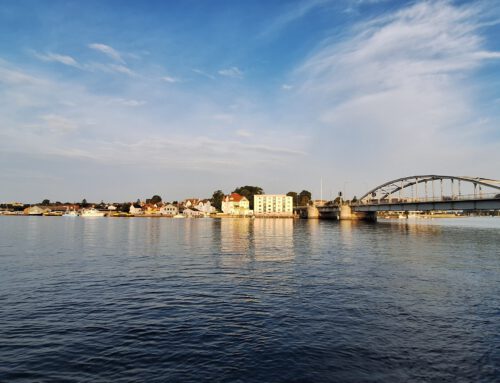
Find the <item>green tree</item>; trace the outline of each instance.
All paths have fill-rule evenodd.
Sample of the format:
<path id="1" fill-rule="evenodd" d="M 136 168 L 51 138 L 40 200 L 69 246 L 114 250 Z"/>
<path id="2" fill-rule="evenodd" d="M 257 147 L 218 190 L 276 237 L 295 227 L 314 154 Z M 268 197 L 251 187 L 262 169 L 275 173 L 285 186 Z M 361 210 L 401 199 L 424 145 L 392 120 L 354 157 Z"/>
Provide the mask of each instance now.
<path id="1" fill-rule="evenodd" d="M 88 206 L 88 203 L 86 199 L 84 198 L 81 203 L 81 206 L 84 208 Z"/>
<path id="2" fill-rule="evenodd" d="M 122 212 L 124 212 L 128 213 L 130 209 L 131 204 L 129 203 L 124 203 L 120 205 L 119 205 L 117 209 L 118 210 Z"/>
<path id="3" fill-rule="evenodd" d="M 42 201 L 42 205 L 50 205 L 50 200 L 49 199 L 45 199 Z"/>
<path id="4" fill-rule="evenodd" d="M 253 202 L 254 204 L 253 197 L 255 195 L 259 195 L 264 194 L 264 190 L 260 187 L 256 186 L 251 186 L 247 185 L 245 186 L 239 187 L 234 190 L 233 193 L 237 193 L 245 197 L 249 200 L 250 204 L 250 209 L 253 209 Z"/>
<path id="5" fill-rule="evenodd" d="M 308 205 L 311 200 L 311 194 L 309 191 L 305 190 L 301 191 L 298 196 L 299 202 L 299 206 L 304 206 Z"/>
<path id="6" fill-rule="evenodd" d="M 295 192 L 291 191 L 286 194 L 286 195 L 292 197 L 293 201 L 293 206 L 298 206 L 298 194 Z"/>
<path id="7" fill-rule="evenodd" d="M 154 195 L 150 200 L 150 203 L 153 204 L 161 203 L 162 202 L 162 198 L 158 195 Z"/>
<path id="8" fill-rule="evenodd" d="M 224 197 L 224 195 L 223 191 L 219 190 L 218 190 L 214 192 L 211 199 L 211 203 L 216 209 L 220 211 L 221 209 L 222 202 Z"/>

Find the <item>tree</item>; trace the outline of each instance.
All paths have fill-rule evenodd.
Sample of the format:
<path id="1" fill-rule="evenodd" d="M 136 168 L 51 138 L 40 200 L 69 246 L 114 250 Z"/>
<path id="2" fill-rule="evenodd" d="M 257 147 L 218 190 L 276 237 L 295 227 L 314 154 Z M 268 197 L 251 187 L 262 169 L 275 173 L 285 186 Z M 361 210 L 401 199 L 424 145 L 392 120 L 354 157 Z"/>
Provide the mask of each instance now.
<path id="1" fill-rule="evenodd" d="M 298 196 L 299 202 L 299 206 L 304 206 L 308 205 L 311 200 L 311 194 L 309 191 L 305 190 L 301 191 Z"/>
<path id="2" fill-rule="evenodd" d="M 130 210 L 130 208 L 131 204 L 129 203 L 124 203 L 120 205 L 119 205 L 117 210 L 119 210 L 119 211 L 128 213 Z"/>
<path id="3" fill-rule="evenodd" d="M 255 195 L 259 195 L 264 194 L 264 190 L 260 187 L 256 186 L 250 186 L 246 185 L 246 186 L 239 187 L 234 190 L 233 193 L 237 193 L 245 197 L 249 200 L 250 204 L 250 209 L 253 209 L 253 196 Z"/>
<path id="4" fill-rule="evenodd" d="M 45 199 L 42 201 L 42 205 L 50 205 L 50 200 L 49 199 Z"/>
<path id="5" fill-rule="evenodd" d="M 81 206 L 84 208 L 88 206 L 88 203 L 86 199 L 84 198 L 81 203 Z"/>
<path id="6" fill-rule="evenodd" d="M 223 191 L 219 190 L 218 190 L 214 192 L 211 199 L 211 203 L 216 209 L 221 210 L 222 203 L 224 196 L 224 195 Z"/>
<path id="7" fill-rule="evenodd" d="M 292 197 L 293 201 L 293 206 L 298 206 L 298 194 L 295 192 L 291 191 L 286 194 L 286 195 Z"/>
<path id="8" fill-rule="evenodd" d="M 157 204 L 162 202 L 162 198 L 158 195 L 154 195 L 150 200 L 150 203 L 153 204 Z"/>

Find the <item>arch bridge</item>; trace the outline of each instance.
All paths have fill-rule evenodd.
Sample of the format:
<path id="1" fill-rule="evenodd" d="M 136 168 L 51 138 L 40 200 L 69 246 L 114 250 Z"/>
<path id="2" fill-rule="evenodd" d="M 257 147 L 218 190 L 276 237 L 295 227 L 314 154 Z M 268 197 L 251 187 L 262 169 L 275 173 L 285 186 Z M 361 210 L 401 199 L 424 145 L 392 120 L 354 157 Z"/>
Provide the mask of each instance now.
<path id="1" fill-rule="evenodd" d="M 476 177 L 440 175 L 419 175 L 400 178 L 382 184 L 369 191 L 358 200 L 350 204 L 353 212 L 400 211 L 462 210 L 500 210 L 500 181 L 491 179 Z"/>

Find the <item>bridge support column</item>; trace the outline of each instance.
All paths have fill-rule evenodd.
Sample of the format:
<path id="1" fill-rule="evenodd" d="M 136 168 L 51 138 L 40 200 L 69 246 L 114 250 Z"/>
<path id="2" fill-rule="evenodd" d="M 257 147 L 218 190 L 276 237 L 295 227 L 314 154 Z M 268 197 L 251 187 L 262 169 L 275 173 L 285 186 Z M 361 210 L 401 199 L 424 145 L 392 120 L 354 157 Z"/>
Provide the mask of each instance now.
<path id="1" fill-rule="evenodd" d="M 347 205 L 342 205 L 340 208 L 340 214 L 339 219 L 342 220 L 357 220 L 376 221 L 377 219 L 377 213 L 375 212 L 356 212 L 352 210 L 351 206 Z"/>
<path id="2" fill-rule="evenodd" d="M 307 218 L 311 219 L 315 219 L 319 218 L 319 212 L 316 206 L 308 206 L 307 209 Z"/>

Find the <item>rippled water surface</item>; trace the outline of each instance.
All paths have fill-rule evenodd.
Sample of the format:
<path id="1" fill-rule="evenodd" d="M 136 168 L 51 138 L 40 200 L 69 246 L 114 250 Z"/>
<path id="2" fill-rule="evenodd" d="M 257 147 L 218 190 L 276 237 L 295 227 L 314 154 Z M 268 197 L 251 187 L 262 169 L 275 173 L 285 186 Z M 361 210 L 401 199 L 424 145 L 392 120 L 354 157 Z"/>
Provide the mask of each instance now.
<path id="1" fill-rule="evenodd" d="M 278 219 L 193 219 L 136 219 L 37 217 L 0 217 L 0 381 L 34 382 L 71 381 L 106 382 L 355 382 L 450 381 L 492 382 L 500 380 L 500 218 L 461 219 L 408 222 L 400 219 L 376 224 Z"/>

